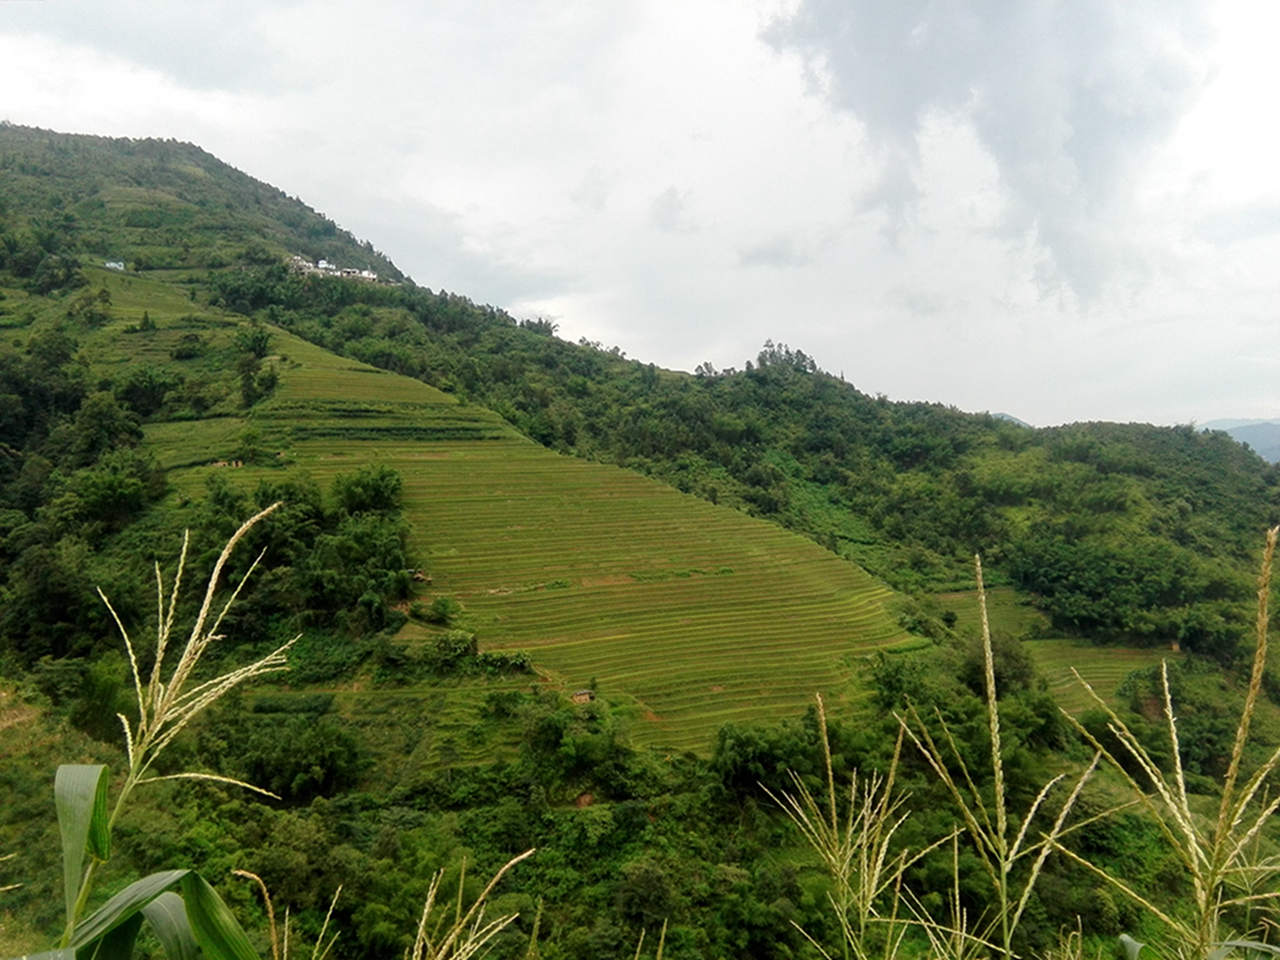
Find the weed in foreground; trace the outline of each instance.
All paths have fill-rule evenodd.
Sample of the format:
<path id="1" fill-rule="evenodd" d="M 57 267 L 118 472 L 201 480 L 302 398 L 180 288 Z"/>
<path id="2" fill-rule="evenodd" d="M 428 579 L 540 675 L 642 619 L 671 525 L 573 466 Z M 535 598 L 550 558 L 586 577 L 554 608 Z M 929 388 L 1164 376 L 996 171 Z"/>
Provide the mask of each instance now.
<path id="1" fill-rule="evenodd" d="M 793 776 L 796 792 L 775 797 L 825 864 L 834 884 L 829 899 L 841 927 L 844 957 L 871 960 L 874 924 L 890 931 L 878 939 L 883 960 L 897 958 L 909 927 L 924 932 L 930 958 L 970 960 L 995 953 L 1013 958 L 1013 937 L 1047 857 L 1054 851 L 1097 874 L 1150 913 L 1164 926 L 1165 937 L 1149 949 L 1171 960 L 1225 960 L 1233 956 L 1280 956 L 1280 949 L 1266 939 L 1280 923 L 1280 856 L 1261 854 L 1262 828 L 1280 807 L 1280 796 L 1270 798 L 1265 788 L 1280 766 L 1280 746 L 1247 776 L 1242 769 L 1268 657 L 1269 599 L 1274 558 L 1280 527 L 1268 530 L 1258 582 L 1254 659 L 1215 817 L 1200 816 L 1192 809 L 1182 765 L 1177 720 L 1168 683 L 1167 665 L 1162 666 L 1163 709 L 1173 770 L 1167 773 L 1129 727 L 1077 672 L 1077 679 L 1106 716 L 1119 750 L 1109 749 L 1068 713 L 1067 718 L 1096 752 L 1047 827 L 1033 840 L 1030 827 L 1063 775 L 1051 779 L 1039 792 L 1015 832 L 1006 801 L 994 667 L 980 563 L 975 557 L 981 617 L 993 798 L 984 797 L 940 714 L 942 749 L 914 709 L 899 718 L 901 728 L 954 799 L 963 825 L 942 842 L 952 842 L 954 883 L 949 921 L 935 920 L 902 882 L 902 873 L 913 860 L 906 852 L 888 855 L 888 842 L 907 815 L 897 813 L 902 799 L 890 797 L 902 737 L 888 775 L 858 792 L 854 774 L 844 821 L 839 819 L 824 715 L 819 697 L 828 791 L 826 812 L 800 780 Z M 1191 903 L 1162 907 L 1121 878 L 1067 847 L 1063 841 L 1072 832 L 1135 804 L 1145 809 L 1182 862 L 1191 881 Z M 995 901 L 990 913 L 971 925 L 960 904 L 958 837 L 966 832 L 991 882 Z M 1067 826 L 1068 817 L 1089 777 L 1103 760 L 1115 770 L 1134 794 L 1134 800 Z M 1084 930 L 1068 928 L 1045 957 L 1054 960 L 1084 960 Z M 1129 960 L 1136 960 L 1146 945 L 1124 935 L 1119 942 Z M 1014 868 L 1028 857 L 1030 868 L 1018 874 Z"/>
<path id="2" fill-rule="evenodd" d="M 1054 787 L 1067 778 L 1064 773 L 1050 779 L 1039 791 L 1015 832 L 1008 807 L 1002 758 L 1000 718 L 994 672 L 994 661 L 980 557 L 975 557 L 975 571 L 980 609 L 984 663 L 985 702 L 990 740 L 990 761 L 995 794 L 989 802 L 977 784 L 940 711 L 935 714 L 947 750 L 943 750 L 913 707 L 900 719 L 903 729 L 951 795 L 980 863 L 990 880 L 994 896 L 991 916 L 979 918 L 979 938 L 994 943 L 1000 955 L 1014 957 L 1013 939 L 1046 860 L 1067 831 L 1065 824 L 1084 786 L 1096 768 L 1100 755 L 1096 753 L 1059 807 L 1050 827 L 1033 840 L 1031 825 L 1041 811 Z M 1016 870 L 1028 857 L 1030 865 L 1025 874 Z M 1073 830 L 1093 821 L 1074 824 Z"/>

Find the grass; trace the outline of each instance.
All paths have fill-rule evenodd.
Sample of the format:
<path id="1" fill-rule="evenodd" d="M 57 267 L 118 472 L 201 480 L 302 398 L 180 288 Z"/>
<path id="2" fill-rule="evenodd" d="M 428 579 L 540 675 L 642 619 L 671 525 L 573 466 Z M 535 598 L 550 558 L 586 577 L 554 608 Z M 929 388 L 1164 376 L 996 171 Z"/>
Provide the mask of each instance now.
<path id="1" fill-rule="evenodd" d="M 986 599 L 992 633 L 1020 637 L 1031 631 L 1040 632 L 1048 627 L 1048 618 L 1008 585 L 987 588 Z M 943 609 L 956 614 L 956 630 L 977 636 L 981 629 L 978 595 L 974 589 L 941 593 L 935 596 Z"/>

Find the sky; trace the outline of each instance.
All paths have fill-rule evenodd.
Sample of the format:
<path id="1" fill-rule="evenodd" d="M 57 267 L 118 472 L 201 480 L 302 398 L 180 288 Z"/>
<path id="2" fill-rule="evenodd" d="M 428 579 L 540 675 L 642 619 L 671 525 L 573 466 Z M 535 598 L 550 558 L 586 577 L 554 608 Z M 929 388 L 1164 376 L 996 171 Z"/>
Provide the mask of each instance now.
<path id="1" fill-rule="evenodd" d="M 460 0 L 201 4 L 0 0 L 0 120 L 69 132 L 187 140 L 313 206 L 387 254 L 418 283 L 559 324 L 559 336 L 619 346 L 628 356 L 676 369 L 743 367 L 768 338 L 800 349 L 868 393 L 1011 414 L 1036 425 L 1096 419 L 1166 423 L 1280 417 L 1280 354 L 1275 345 L 1280 296 L 1280 125 L 1275 124 L 1280 4 L 1200 0 L 636 0 Z"/>

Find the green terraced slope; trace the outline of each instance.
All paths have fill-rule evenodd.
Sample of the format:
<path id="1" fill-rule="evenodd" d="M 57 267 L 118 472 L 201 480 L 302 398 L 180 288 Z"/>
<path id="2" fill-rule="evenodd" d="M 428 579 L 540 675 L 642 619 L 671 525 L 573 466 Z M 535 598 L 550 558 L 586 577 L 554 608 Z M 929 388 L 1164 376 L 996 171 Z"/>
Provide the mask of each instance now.
<path id="1" fill-rule="evenodd" d="M 1073 673 L 1073 668 L 1102 696 L 1116 706 L 1120 705 L 1114 696 L 1117 688 L 1131 672 L 1157 664 L 1163 659 L 1175 660 L 1184 655 L 1164 647 L 1146 648 L 1096 644 L 1080 639 L 1043 637 L 1050 625 L 1047 617 L 1009 587 L 995 587 L 987 590 L 987 604 L 990 627 L 993 633 L 1015 638 L 1031 635 L 1037 639 L 1025 639 L 1021 642 L 1059 705 L 1075 715 L 1096 705 Z M 958 631 L 976 635 L 981 628 L 977 590 L 942 593 L 936 596 L 943 607 L 956 613 Z"/>
<path id="2" fill-rule="evenodd" d="M 857 659 L 875 649 L 910 641 L 883 604 L 892 594 L 883 584 L 800 536 L 687 495 L 629 471 L 557 455 L 521 437 L 493 412 L 459 402 L 430 386 L 345 359 L 278 330 L 271 349 L 283 356 L 279 388 L 246 419 L 228 416 L 147 426 L 147 443 L 180 489 L 196 494 L 213 471 L 248 485 L 281 469 L 211 465 L 229 458 L 247 428 L 291 471 L 302 471 L 321 483 L 371 461 L 396 468 L 405 479 L 405 505 L 417 550 L 433 576 L 430 595 L 447 594 L 464 604 L 464 621 L 489 649 L 529 649 L 546 681 L 571 692 L 594 681 L 610 700 L 634 705 L 636 741 L 666 748 L 706 750 L 721 723 L 797 713 L 821 690 L 838 704 L 858 698 Z M 359 695 L 344 697 L 346 708 L 359 714 Z M 403 636 L 425 636 L 426 629 L 410 625 Z"/>
<path id="3" fill-rule="evenodd" d="M 1073 674 L 1073 669 L 1094 688 L 1095 692 L 1116 706 L 1120 705 L 1114 698 L 1116 689 L 1131 672 L 1159 664 L 1162 658 L 1172 663 L 1184 655 L 1166 648 L 1142 648 L 1094 645 L 1084 641 L 1065 639 L 1044 639 L 1027 641 L 1027 647 L 1037 668 L 1043 674 L 1055 699 L 1068 712 L 1076 714 L 1093 707 L 1095 703 Z"/>

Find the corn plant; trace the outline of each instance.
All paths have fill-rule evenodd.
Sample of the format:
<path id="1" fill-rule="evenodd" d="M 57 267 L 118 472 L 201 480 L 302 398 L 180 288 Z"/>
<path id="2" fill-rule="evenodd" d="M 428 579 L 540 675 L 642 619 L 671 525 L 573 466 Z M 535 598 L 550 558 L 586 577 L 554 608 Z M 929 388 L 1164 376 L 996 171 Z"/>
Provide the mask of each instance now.
<path id="1" fill-rule="evenodd" d="M 1258 582 L 1253 664 L 1215 817 L 1202 818 L 1192 810 L 1181 760 L 1178 725 L 1169 685 L 1167 664 L 1162 664 L 1161 677 L 1164 726 L 1170 747 L 1172 771 L 1161 770 L 1151 753 L 1112 708 L 1076 673 L 1076 677 L 1106 716 L 1119 750 L 1109 749 L 1077 721 L 1072 721 L 1132 790 L 1138 803 L 1148 812 L 1187 873 L 1192 893 L 1189 911 L 1164 910 L 1129 883 L 1056 843 L 1065 855 L 1095 873 L 1146 910 L 1161 923 L 1165 935 L 1158 949 L 1172 957 L 1220 960 L 1236 951 L 1280 955 L 1280 949 L 1258 940 L 1271 924 L 1279 894 L 1280 858 L 1260 855 L 1258 842 L 1264 826 L 1280 806 L 1280 797 L 1268 798 L 1263 788 L 1280 764 L 1278 747 L 1247 777 L 1242 768 L 1268 657 L 1268 607 L 1274 557 L 1280 526 L 1267 532 Z M 1142 945 L 1128 938 L 1126 948 L 1135 955 Z M 1244 915 L 1246 928 L 1238 930 L 1233 921 Z"/>
<path id="2" fill-rule="evenodd" d="M 157 620 L 154 662 L 145 681 L 129 633 L 105 595 L 99 591 L 123 636 L 130 663 L 138 713 L 134 724 L 121 714 L 128 765 L 113 804 L 109 802 L 110 775 L 106 765 L 61 765 L 55 775 L 54 796 L 62 848 L 66 924 L 54 950 L 38 955 L 43 960 L 72 960 L 81 957 L 115 960 L 128 957 L 144 920 L 171 957 L 191 958 L 201 949 L 207 957 L 247 960 L 256 956 L 245 934 L 214 889 L 195 870 L 177 869 L 157 872 L 132 883 L 86 916 L 86 909 L 98 870 L 110 858 L 112 830 L 137 786 L 161 780 L 185 778 L 215 780 L 257 790 L 254 786 L 216 774 L 193 772 L 162 775 L 151 772 L 164 750 L 192 720 L 233 688 L 253 678 L 285 668 L 289 641 L 259 660 L 205 681 L 196 680 L 197 667 L 208 648 L 222 638 L 218 628 L 261 559 L 261 554 L 221 606 L 215 604 L 222 572 L 239 541 L 258 523 L 280 506 L 277 502 L 249 519 L 234 533 L 217 558 L 193 625 L 168 674 L 166 667 L 190 540 L 185 534 L 173 582 L 167 592 L 161 568 L 156 564 Z"/>
<path id="3" fill-rule="evenodd" d="M 281 505 L 277 502 L 247 520 L 231 537 L 216 560 L 190 634 L 166 676 L 166 665 L 189 547 L 189 536 L 185 534 L 173 582 L 168 591 L 157 563 L 157 624 L 153 663 L 145 681 L 128 630 L 104 593 L 99 592 L 123 637 L 131 669 L 138 716 L 133 723 L 121 713 L 128 767 L 113 803 L 109 803 L 110 776 L 106 765 L 61 765 L 56 772 L 54 792 L 62 848 L 66 923 L 56 948 L 20 960 L 129 960 L 144 921 L 172 960 L 260 960 L 247 935 L 210 884 L 193 869 L 174 869 L 154 873 L 129 885 L 85 916 L 97 871 L 110 858 L 112 829 L 137 786 L 172 779 L 210 780 L 231 784 L 274 797 L 270 792 L 233 778 L 205 772 L 185 772 L 163 775 L 151 772 L 162 753 L 192 720 L 234 688 L 251 679 L 287 668 L 286 654 L 296 637 L 262 658 L 205 681 L 196 679 L 200 658 L 223 636 L 217 631 L 264 555 L 260 554 L 224 602 L 215 604 L 222 572 L 240 539 Z M 483 903 L 504 874 L 535 851 L 531 850 L 512 859 L 497 872 L 474 903 L 464 910 L 460 893 L 453 922 L 430 922 L 443 872 L 432 879 L 409 960 L 466 960 L 477 955 L 516 915 L 485 920 Z M 291 943 L 288 911 L 281 931 L 277 929 L 273 904 L 262 879 L 246 871 L 235 872 L 259 883 L 267 909 L 272 960 L 287 960 Z M 313 960 L 325 960 L 338 934 L 326 936 L 338 896 L 336 892 L 311 955 Z"/>

